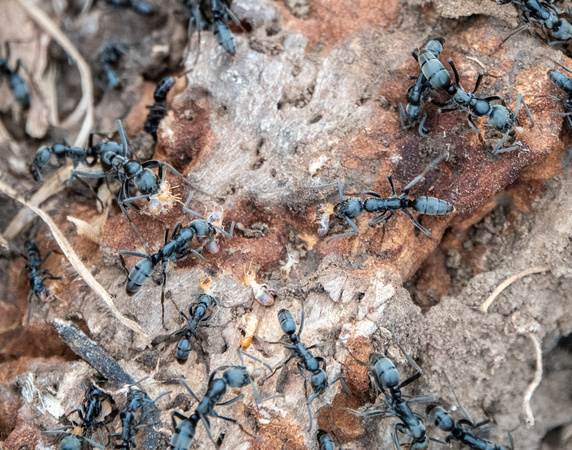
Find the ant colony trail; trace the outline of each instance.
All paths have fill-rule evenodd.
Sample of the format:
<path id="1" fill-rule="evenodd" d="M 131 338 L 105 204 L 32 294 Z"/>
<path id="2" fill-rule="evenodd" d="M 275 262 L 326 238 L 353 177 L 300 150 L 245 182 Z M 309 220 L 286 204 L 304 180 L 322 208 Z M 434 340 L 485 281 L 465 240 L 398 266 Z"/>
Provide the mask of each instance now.
<path id="1" fill-rule="evenodd" d="M 71 2 L 4 0 L 0 20 L 0 197 L 3 213 L 0 223 L 0 445 L 1 449 L 238 449 L 273 450 L 404 449 L 543 450 L 572 448 L 572 315 L 572 6 L 564 0 L 356 0 L 107 0 Z"/>

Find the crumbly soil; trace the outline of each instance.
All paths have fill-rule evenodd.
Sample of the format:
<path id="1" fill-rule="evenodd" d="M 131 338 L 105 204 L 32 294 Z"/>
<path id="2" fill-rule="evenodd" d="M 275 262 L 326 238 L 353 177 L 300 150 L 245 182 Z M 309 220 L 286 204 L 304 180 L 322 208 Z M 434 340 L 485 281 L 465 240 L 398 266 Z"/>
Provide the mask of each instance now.
<path id="1" fill-rule="evenodd" d="M 236 364 L 242 315 L 252 311 L 260 321 L 249 352 L 274 367 L 288 356 L 287 349 L 267 343 L 282 336 L 276 313 L 287 307 L 299 323 L 302 303 L 305 307 L 304 344 L 321 344 L 313 353 L 325 357 L 329 380 L 343 376 L 352 396 L 336 382 L 311 404 L 315 424 L 309 433 L 304 382 L 294 362 L 257 387 L 263 396 L 285 394 L 258 406 L 249 387 L 242 401 L 217 409 L 221 415 L 236 418 L 257 441 L 229 422 L 211 419 L 213 438 L 224 432 L 223 448 L 290 449 L 317 448 L 317 426 L 332 432 L 347 449 L 392 448 L 396 418 L 359 419 L 346 409 L 383 408 L 382 397 L 376 399 L 364 367 L 355 362 L 338 342 L 344 338 L 356 356 L 365 362 L 372 351 L 388 354 L 404 379 L 413 373 L 390 330 L 423 370 L 423 377 L 402 390 L 407 397 L 432 396 L 459 420 L 463 415 L 442 373 L 447 373 L 461 402 L 474 420 L 494 419 L 487 438 L 507 446 L 511 429 L 517 449 L 558 449 L 572 446 L 572 313 L 572 173 L 567 164 L 572 139 L 563 127 L 562 105 L 549 96 L 564 96 L 547 78 L 554 60 L 572 67 L 562 49 L 551 48 L 537 25 L 500 44 L 521 22 L 513 5 L 501 6 L 492 1 L 358 0 L 234 0 L 232 8 L 243 28 L 233 26 L 238 55 L 226 56 L 210 32 L 201 32 L 199 60 L 195 63 L 197 36 L 187 45 L 187 21 L 179 3 L 154 1 L 162 13 L 150 19 L 99 3 L 81 16 L 81 2 L 38 2 L 86 58 L 98 80 L 97 51 L 103 44 L 121 42 L 128 48 L 116 70 L 123 80 L 121 92 L 106 91 L 95 81 L 95 131 L 117 138 L 114 121 L 121 118 L 137 155 L 169 162 L 194 185 L 190 189 L 169 175 L 183 201 L 193 191 L 190 207 L 201 214 L 224 209 L 224 227 L 238 223 L 232 240 L 219 237 L 220 252 L 167 265 L 166 332 L 161 323 L 160 272 L 133 297 L 126 297 L 118 250 L 145 252 L 141 242 L 120 210 L 111 208 L 98 245 L 77 234 L 67 215 L 90 221 L 98 219 L 97 205 L 88 192 L 73 182 L 42 204 L 122 313 L 139 324 L 151 339 L 179 330 L 184 321 L 174 304 L 186 313 L 204 276 L 213 279 L 213 293 L 223 303 L 193 341 L 189 361 L 181 366 L 175 360 L 176 338 L 153 346 L 118 321 L 68 264 L 44 223 L 34 220 L 8 240 L 18 249 L 33 236 L 43 253 L 55 250 L 44 266 L 63 280 L 51 284 L 51 302 L 32 301 L 32 321 L 27 325 L 28 292 L 23 259 L 5 249 L 0 256 L 0 435 L 3 449 L 54 448 L 59 439 L 39 433 L 65 424 L 58 416 L 80 406 L 86 385 L 102 377 L 63 343 L 53 325 L 56 319 L 74 323 L 137 380 L 150 376 L 142 385 L 153 399 L 169 389 L 174 392 L 160 401 L 159 445 L 142 443 L 148 434 L 143 427 L 137 437 L 138 448 L 167 448 L 172 430 L 170 410 L 190 414 L 196 403 L 177 382 L 182 376 L 199 396 L 205 391 L 209 373 L 220 366 Z M 26 170 L 38 146 L 76 138 L 79 125 L 65 131 L 49 125 L 50 91 L 54 92 L 61 119 L 73 111 L 81 95 L 79 75 L 57 44 L 42 45 L 42 34 L 15 0 L 6 0 L 0 20 L 0 40 L 23 40 L 12 45 L 11 66 L 20 57 L 34 78 L 32 108 L 26 115 L 16 107 L 5 83 L 1 84 L 0 179 L 23 193 L 34 185 Z M 461 111 L 440 115 L 434 106 L 427 106 L 429 138 L 422 138 L 415 129 L 402 130 L 398 108 L 419 67 L 409 53 L 434 35 L 446 38 L 442 60 L 454 58 L 466 90 L 471 89 L 480 70 L 486 73 L 479 93 L 503 96 L 512 110 L 517 93 L 522 93 L 536 122 L 532 129 L 525 114 L 520 112 L 519 150 L 495 156 L 490 151 L 499 138 L 482 119 L 478 121 L 487 141 L 482 145 Z M 368 228 L 366 213 L 356 220 L 360 236 L 328 241 L 317 233 L 316 207 L 325 201 L 336 202 L 337 189 L 307 190 L 308 186 L 340 181 L 348 194 L 370 189 L 389 196 L 388 172 L 400 190 L 442 153 L 447 157 L 410 191 L 412 196 L 429 195 L 451 202 L 455 210 L 450 216 L 418 218 L 432 236 L 421 234 L 404 214 L 398 212 L 384 227 Z M 156 81 L 167 75 L 182 75 L 168 100 L 168 111 L 159 128 L 157 146 L 142 130 Z M 133 219 L 152 252 L 163 244 L 165 227 L 192 220 L 178 205 L 157 219 L 132 213 Z M 523 401 L 536 370 L 535 337 L 541 343 L 543 374 L 530 402 L 535 424 L 525 424 Z M 266 283 L 276 299 L 272 307 L 260 305 L 243 279 L 248 269 L 257 270 L 257 283 Z M 543 269 L 506 287 L 485 314 L 478 307 L 503 280 L 531 268 Z M 16 203 L 0 195 L 0 226 L 4 231 L 19 210 Z M 285 280 L 281 272 L 290 252 L 299 251 L 300 263 Z M 203 426 L 199 425 L 192 449 L 212 446 Z M 347 231 L 346 225 L 332 217 L 329 236 Z M 429 436 L 445 440 L 443 432 L 428 426 Z M 108 432 L 103 429 L 92 438 L 105 444 Z M 327 162 L 312 174 L 311 167 L 324 155 Z M 116 406 L 125 405 L 125 394 L 116 393 Z M 118 417 L 107 428 L 119 432 Z M 424 416 L 424 402 L 412 406 Z M 128 256 L 130 268 L 139 260 Z M 111 393 L 121 386 L 105 385 Z M 53 5 L 65 5 L 57 15 Z M 46 75 L 55 72 L 55 84 Z"/>

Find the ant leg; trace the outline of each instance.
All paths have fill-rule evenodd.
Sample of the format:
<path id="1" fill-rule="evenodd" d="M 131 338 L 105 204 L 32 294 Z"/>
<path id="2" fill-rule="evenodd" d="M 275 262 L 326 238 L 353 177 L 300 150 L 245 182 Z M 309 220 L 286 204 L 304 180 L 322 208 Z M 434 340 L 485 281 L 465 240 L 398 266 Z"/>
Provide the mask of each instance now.
<path id="1" fill-rule="evenodd" d="M 421 174 L 416 177 L 407 185 L 402 189 L 403 193 L 407 194 L 410 189 L 422 179 L 429 170 L 436 168 L 439 163 L 446 157 L 446 152 L 440 155 L 428 165 L 424 169 Z M 394 190 L 393 188 L 394 196 L 395 194 Z"/>
<path id="2" fill-rule="evenodd" d="M 503 100 L 505 99 L 501 96 L 493 95 L 495 96 L 490 96 L 483 99 L 484 100 L 488 102 L 495 100 L 505 101 Z"/>
<path id="3" fill-rule="evenodd" d="M 244 393 L 243 395 L 242 393 L 238 395 L 230 400 L 229 400 L 225 402 L 220 402 L 215 405 L 218 406 L 224 406 L 232 404 L 244 398 Z M 216 417 L 218 416 L 214 416 L 212 417 Z"/>
<path id="4" fill-rule="evenodd" d="M 326 241 L 327 243 L 333 240 L 334 239 L 351 236 L 354 236 L 360 233 L 353 221 L 347 217 L 343 217 L 349 225 L 353 228 L 353 231 L 337 235 L 331 237 Z"/>
<path id="5" fill-rule="evenodd" d="M 153 194 L 145 194 L 143 195 L 136 196 L 130 197 L 126 197 L 128 198 L 123 199 L 123 203 L 128 204 L 139 200 L 148 199 Z"/>
<path id="6" fill-rule="evenodd" d="M 172 173 L 182 179 L 184 183 L 190 186 L 193 186 L 187 179 L 172 166 L 170 164 L 163 162 L 161 165 L 170 169 Z"/>
<path id="7" fill-rule="evenodd" d="M 200 417 L 207 434 L 217 449 L 219 448 L 217 443 L 214 440 L 211 434 L 210 429 L 210 422 L 207 417 L 206 417 L 201 414 L 199 414 Z M 235 419 L 230 419 L 231 423 Z M 215 414 L 214 409 L 212 412 Z M 213 417 L 218 417 L 214 415 L 213 415 Z"/>
<path id="8" fill-rule="evenodd" d="M 181 379 L 180 382 L 188 391 L 193 397 L 196 401 L 200 403 L 200 399 L 198 397 L 188 385 L 185 380 Z M 188 418 L 182 415 L 182 419 L 185 420 Z M 181 418 L 180 416 L 179 418 Z"/>
<path id="9" fill-rule="evenodd" d="M 456 85 L 459 86 L 460 82 L 460 78 L 454 63 L 452 59 L 450 58 L 449 57 L 448 62 L 452 69 L 454 73 Z"/>
<path id="10" fill-rule="evenodd" d="M 458 110 L 458 108 L 440 108 L 439 110 L 438 108 L 438 113 L 446 113 L 453 112 Z"/>
<path id="11" fill-rule="evenodd" d="M 72 170 L 71 175 L 72 173 L 72 178 L 74 178 L 81 183 L 84 187 L 88 189 L 95 199 L 96 201 L 100 203 L 102 210 L 104 206 L 102 201 L 101 200 L 89 184 L 84 180 L 77 175 L 81 175 L 85 176 L 86 173 L 91 173 L 89 172 L 85 172 L 74 170 Z M 106 173 L 96 174 L 102 176 L 91 177 L 92 178 L 105 178 L 107 174 Z"/>
<path id="12" fill-rule="evenodd" d="M 417 49 L 411 51 L 411 54 L 416 61 L 418 62 L 418 60 Z"/>
<path id="13" fill-rule="evenodd" d="M 402 104 L 401 102 L 399 105 L 400 119 L 403 131 L 409 128 L 409 126 L 406 126 L 405 121 L 406 121 L 406 117 L 405 110 Z"/>
<path id="14" fill-rule="evenodd" d="M 524 22 L 525 20 L 525 25 L 522 26 L 518 28 L 512 32 L 499 44 L 498 49 L 503 46 L 505 42 L 511 38 L 513 36 L 529 28 L 530 26 L 530 21 L 529 23 L 527 18 L 526 20 L 524 15 L 523 17 Z"/>
<path id="15" fill-rule="evenodd" d="M 484 138 L 482 137 L 482 133 L 481 131 L 476 125 L 473 121 L 472 117 L 469 114 L 468 119 L 469 126 L 474 130 L 474 131 L 478 133 L 478 136 L 481 143 L 484 144 Z"/>
<path id="16" fill-rule="evenodd" d="M 422 226 L 411 214 L 407 209 L 402 209 L 403 213 L 405 213 L 413 222 L 416 227 L 420 230 L 427 236 L 431 236 L 431 232 Z"/>
<path id="17" fill-rule="evenodd" d="M 118 119 L 116 122 L 117 127 L 119 132 L 122 144 L 122 156 L 127 158 L 128 146 L 126 135 L 122 125 L 121 120 Z"/>
<path id="18" fill-rule="evenodd" d="M 177 425 L 176 420 L 175 422 L 175 417 L 182 421 L 184 421 L 188 419 L 188 418 L 181 413 L 177 411 L 172 411 L 171 414 L 172 424 L 174 429 L 176 429 Z"/>
<path id="19" fill-rule="evenodd" d="M 497 154 L 515 150 L 519 147 L 517 146 L 509 147 L 509 148 L 501 150 L 501 148 L 504 144 L 508 138 L 511 130 L 508 130 L 504 135 L 497 143 L 493 149 L 492 151 L 495 155 Z"/>
<path id="20" fill-rule="evenodd" d="M 188 205 L 192 199 L 193 193 L 191 192 L 188 197 L 183 207 L 182 206 L 183 211 L 184 211 L 191 214 L 196 216 L 202 219 L 205 217 L 189 208 L 188 209 Z"/>
<path id="21" fill-rule="evenodd" d="M 418 131 L 421 136 L 424 137 L 428 137 L 428 133 L 427 135 L 426 132 L 430 131 L 424 127 L 424 124 L 427 118 L 427 114 L 425 113 L 424 113 L 422 118 L 419 123 Z"/>
<path id="22" fill-rule="evenodd" d="M 340 339 L 339 341 L 341 345 L 345 348 L 353 359 L 359 364 L 365 367 L 370 367 L 370 365 L 358 359 L 342 340 Z"/>
<path id="23" fill-rule="evenodd" d="M 343 200 L 343 190 L 340 182 L 331 182 L 333 183 L 323 184 L 325 185 L 308 186 L 307 189 L 319 189 L 337 185 L 338 187 L 339 194 L 340 200 L 340 204 Z"/>
<path id="24" fill-rule="evenodd" d="M 477 90 L 480 85 L 484 74 L 482 73 L 484 72 L 480 72 L 478 76 L 476 81 L 475 86 L 472 92 L 473 94 L 476 93 Z"/>
<path id="25" fill-rule="evenodd" d="M 402 448 L 398 437 L 398 432 L 400 432 L 407 435 L 407 431 L 408 431 L 404 424 L 400 423 L 395 424 L 394 433 L 394 442 L 395 448 L 400 449 Z"/>
<path id="26" fill-rule="evenodd" d="M 392 196 L 397 196 L 395 190 L 391 174 L 388 174 L 388 180 L 391 188 L 392 194 Z"/>
<path id="27" fill-rule="evenodd" d="M 135 225 L 126 209 L 123 204 L 124 200 L 122 199 L 123 195 L 123 187 L 122 187 L 119 192 L 118 197 L 116 200 L 121 210 L 126 216 L 129 222 L 134 230 L 141 241 L 148 255 L 150 253 L 149 250 L 148 246 L 143 237 L 136 226 Z"/>
<path id="28" fill-rule="evenodd" d="M 520 92 L 517 96 L 514 116 L 517 117 L 519 109 L 520 103 L 524 107 L 527 114 L 531 122 L 531 124 L 530 128 L 534 128 L 534 120 L 532 115 L 524 99 L 523 95 Z"/>
<path id="29" fill-rule="evenodd" d="M 305 300 L 301 299 L 301 319 L 300 326 L 298 332 L 298 336 L 299 338 L 303 330 L 305 318 L 305 308 L 304 301 Z"/>
<path id="30" fill-rule="evenodd" d="M 166 260 L 162 262 L 162 276 L 163 280 L 162 285 L 161 302 L 162 312 L 162 323 L 165 330 L 167 329 L 164 319 L 164 306 L 165 292 L 167 279 L 167 275 L 166 271 L 168 262 L 168 260 Z M 171 295 L 171 297 L 170 298 L 175 307 L 177 311 L 181 311 L 180 310 L 178 306 L 174 301 L 174 300 Z"/>
<path id="31" fill-rule="evenodd" d="M 242 353 L 243 354 L 258 362 L 262 364 L 271 371 L 272 371 L 272 367 L 258 358 L 255 357 L 244 351 L 239 348 L 238 347 L 237 352 L 239 357 L 243 368 L 244 367 L 245 367 L 244 361 L 242 357 Z"/>
<path id="32" fill-rule="evenodd" d="M 294 354 L 290 354 L 292 355 L 288 358 L 281 364 L 274 369 L 273 369 L 272 373 L 263 379 L 263 382 L 265 382 L 273 376 L 277 371 L 281 369 L 288 364 L 288 362 L 295 356 Z"/>
<path id="33" fill-rule="evenodd" d="M 260 439 L 256 437 L 250 433 L 235 419 L 219 415 L 216 411 L 213 410 L 211 416 L 220 419 L 233 423 L 238 426 L 241 430 L 243 432 L 252 438 L 258 441 Z M 216 442 L 215 445 L 217 445 Z"/>
<path id="34" fill-rule="evenodd" d="M 452 102 L 444 102 L 446 103 L 439 102 L 433 99 L 434 98 L 429 98 L 428 101 L 436 106 L 441 107 L 447 107 Z"/>
<path id="35" fill-rule="evenodd" d="M 374 197 L 381 198 L 380 194 L 377 193 L 373 191 L 363 191 L 359 194 L 367 195 L 376 196 Z"/>
<path id="36" fill-rule="evenodd" d="M 34 294 L 33 290 L 32 292 L 30 292 L 28 300 L 28 306 L 27 323 L 29 323 L 30 322 L 31 314 L 32 301 Z"/>
<path id="37" fill-rule="evenodd" d="M 471 426 L 475 426 L 474 422 L 466 409 L 464 408 L 456 394 L 452 385 L 445 371 L 443 371 L 443 375 L 444 375 L 449 386 L 453 394 L 455 399 L 461 410 L 466 419 L 470 422 Z"/>
<path id="38" fill-rule="evenodd" d="M 376 225 L 381 222 L 384 223 L 388 221 L 393 215 L 393 211 L 385 211 L 384 213 L 378 216 L 368 223 L 368 226 L 372 227 Z"/>

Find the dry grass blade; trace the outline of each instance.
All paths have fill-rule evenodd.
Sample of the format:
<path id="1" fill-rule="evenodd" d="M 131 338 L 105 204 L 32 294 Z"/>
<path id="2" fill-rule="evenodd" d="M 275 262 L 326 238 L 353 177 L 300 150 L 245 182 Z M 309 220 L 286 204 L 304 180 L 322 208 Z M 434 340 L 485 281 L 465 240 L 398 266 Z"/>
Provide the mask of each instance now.
<path id="1" fill-rule="evenodd" d="M 143 337 L 146 341 L 150 343 L 150 339 L 142 328 L 135 322 L 123 316 L 114 304 L 112 299 L 108 292 L 99 284 L 82 262 L 63 234 L 48 214 L 39 208 L 27 202 L 17 194 L 13 188 L 0 181 L 0 191 L 28 208 L 41 217 L 43 221 L 47 224 L 59 246 L 73 267 L 83 279 L 90 288 L 102 298 L 109 308 L 116 319 L 124 325 Z"/>
<path id="2" fill-rule="evenodd" d="M 37 24 L 58 43 L 75 62 L 80 73 L 82 89 L 82 97 L 76 109 L 59 125 L 64 128 L 70 127 L 84 115 L 84 119 L 80 131 L 74 142 L 73 146 L 82 147 L 86 142 L 94 122 L 93 101 L 93 88 L 91 72 L 89 66 L 79 52 L 71 42 L 42 10 L 27 0 L 17 0 L 20 4 Z M 60 181 L 69 179 L 71 172 L 71 167 L 64 167 L 54 174 L 30 199 L 29 204 L 36 207 L 49 198 L 64 189 L 64 184 Z M 27 209 L 19 212 L 6 229 L 4 234 L 7 239 L 13 239 L 35 216 Z M 57 118 L 57 114 L 52 114 L 53 118 Z"/>
<path id="3" fill-rule="evenodd" d="M 489 297 L 481 304 L 480 309 L 486 313 L 488 309 L 496 298 L 500 293 L 514 282 L 519 279 L 532 274 L 547 272 L 553 268 L 550 266 L 543 266 L 541 267 L 534 267 L 523 271 L 507 279 L 497 287 Z"/>
<path id="4" fill-rule="evenodd" d="M 534 378 L 527 388 L 525 392 L 523 403 L 523 410 L 527 427 L 532 428 L 535 422 L 532 410 L 530 404 L 531 399 L 534 392 L 539 385 L 542 379 L 543 370 L 542 359 L 542 353 L 541 344 L 538 337 L 531 333 L 527 335 L 532 341 L 535 349 L 536 361 L 536 368 Z"/>
<path id="5" fill-rule="evenodd" d="M 75 62 L 80 73 L 82 89 L 82 97 L 76 109 L 60 124 L 64 128 L 69 128 L 83 116 L 84 118 L 80 131 L 74 143 L 75 146 L 81 146 L 85 143 L 92 128 L 94 115 L 93 108 L 93 87 L 91 73 L 89 66 L 76 48 L 72 43 L 61 31 L 51 19 L 40 9 L 28 0 L 18 0 L 21 5 L 35 22 L 58 43 Z"/>
<path id="6" fill-rule="evenodd" d="M 65 182 L 71 177 L 72 166 L 66 166 L 61 168 L 53 174 L 29 200 L 26 206 L 33 207 L 37 207 L 42 203 L 65 188 Z M 16 216 L 10 223 L 4 232 L 4 237 L 9 240 L 14 239 L 20 232 L 34 217 L 34 213 L 28 209 L 25 209 L 18 212 Z"/>

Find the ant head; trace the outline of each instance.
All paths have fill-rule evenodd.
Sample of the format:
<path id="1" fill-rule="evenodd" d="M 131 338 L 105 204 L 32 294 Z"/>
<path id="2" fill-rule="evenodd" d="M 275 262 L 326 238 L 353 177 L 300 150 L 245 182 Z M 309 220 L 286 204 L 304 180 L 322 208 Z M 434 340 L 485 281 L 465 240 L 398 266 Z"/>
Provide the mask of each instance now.
<path id="1" fill-rule="evenodd" d="M 184 338 L 180 340 L 177 346 L 176 358 L 178 363 L 180 364 L 184 364 L 187 362 L 191 349 L 191 345 L 190 340 L 186 337 L 184 337 Z"/>
<path id="2" fill-rule="evenodd" d="M 278 318 L 282 331 L 289 336 L 293 336 L 296 332 L 296 327 L 297 329 L 296 323 L 293 318 L 290 312 L 286 309 L 281 309 L 278 314 Z"/>
<path id="3" fill-rule="evenodd" d="M 246 368 L 237 366 L 233 366 L 223 371 L 223 377 L 226 381 L 229 386 L 233 388 L 241 388 L 247 386 L 250 382 L 251 378 Z"/>
<path id="4" fill-rule="evenodd" d="M 455 426 L 455 423 L 449 412 L 440 406 L 434 405 L 428 405 L 426 412 L 430 423 L 442 430 L 449 432 L 453 430 Z"/>
<path id="5" fill-rule="evenodd" d="M 311 385 L 315 393 L 322 392 L 327 388 L 328 384 L 328 379 L 326 374 L 323 369 L 319 369 L 318 371 L 313 373 L 311 377 Z"/>
<path id="6" fill-rule="evenodd" d="M 428 41 L 425 47 L 426 50 L 432 53 L 437 57 L 442 53 L 443 49 L 444 39 L 439 37 L 435 37 Z"/>
<path id="7" fill-rule="evenodd" d="M 371 368 L 375 376 L 383 388 L 391 389 L 399 385 L 399 373 L 392 361 L 388 358 L 378 353 L 371 353 L 369 360 Z"/>

